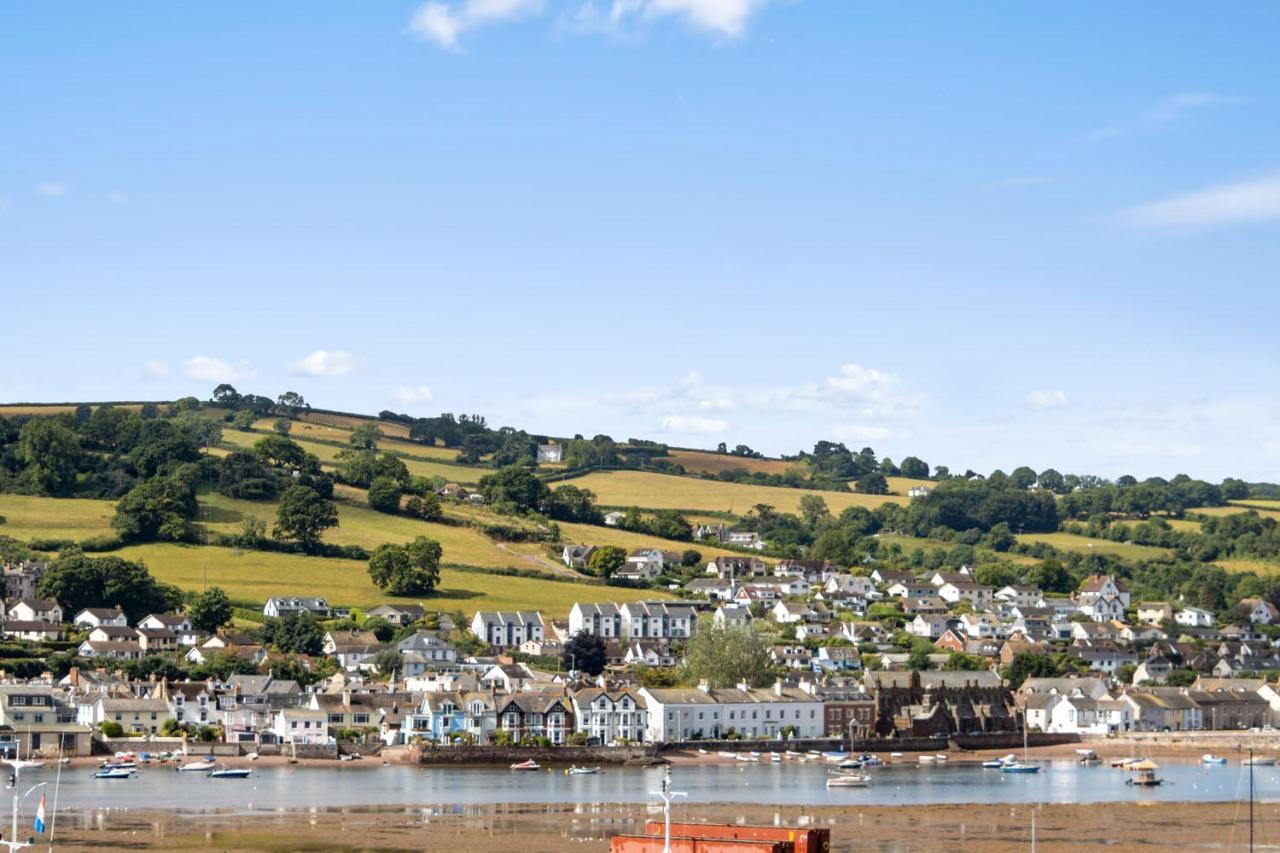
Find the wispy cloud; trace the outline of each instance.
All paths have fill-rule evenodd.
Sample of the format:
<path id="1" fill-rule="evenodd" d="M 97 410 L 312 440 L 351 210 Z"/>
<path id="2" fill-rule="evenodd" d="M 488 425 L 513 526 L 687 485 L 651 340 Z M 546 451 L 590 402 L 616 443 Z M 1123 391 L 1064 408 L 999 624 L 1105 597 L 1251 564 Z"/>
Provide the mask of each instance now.
<path id="1" fill-rule="evenodd" d="M 1026 402 L 1033 410 L 1043 410 L 1067 407 L 1069 401 L 1065 392 L 1059 389 L 1051 389 L 1047 390 L 1034 390 L 1027 395 Z"/>
<path id="2" fill-rule="evenodd" d="M 542 13 L 544 0 L 463 0 L 452 4 L 435 0 L 428 0 L 416 9 L 409 22 L 409 32 L 416 38 L 434 43 L 446 49 L 457 49 L 460 37 L 466 32 L 479 28 L 513 21 Z"/>
<path id="3" fill-rule="evenodd" d="M 67 188 L 64 182 L 56 181 L 46 181 L 37 185 L 36 190 L 37 194 L 44 197 L 60 197 L 66 194 Z"/>
<path id="4" fill-rule="evenodd" d="M 401 405 L 408 406 L 423 404 L 430 401 L 433 396 L 429 387 L 425 385 L 401 386 L 393 390 L 390 396 L 392 400 Z"/>
<path id="5" fill-rule="evenodd" d="M 118 205 L 122 205 L 127 201 L 127 197 L 122 192 L 111 192 L 108 197 L 109 201 L 113 204 Z"/>
<path id="6" fill-rule="evenodd" d="M 339 376 L 348 374 L 354 369 L 356 361 L 353 355 L 345 350 L 337 350 L 329 351 L 320 349 L 290 363 L 289 371 L 295 375 L 316 376 Z"/>
<path id="7" fill-rule="evenodd" d="M 1120 215 L 1120 221 L 1132 227 L 1171 230 L 1190 230 L 1213 227 L 1254 223 L 1280 219 L 1280 172 L 1256 178 L 1211 186 L 1198 191 L 1157 201 L 1129 209 Z"/>
<path id="8" fill-rule="evenodd" d="M 1209 92 L 1188 92 L 1173 95 L 1158 101 L 1125 120 L 1094 129 L 1081 137 L 1080 142 L 1096 142 L 1127 135 L 1134 132 L 1174 123 L 1193 113 L 1212 107 L 1236 104 L 1243 102 L 1242 98 Z"/>
<path id="9" fill-rule="evenodd" d="M 586 0 L 564 19 L 569 28 L 583 34 L 600 33 L 614 35 L 625 35 L 639 27 L 664 18 L 676 19 L 696 30 L 718 37 L 734 39 L 743 36 L 752 17 L 768 4 L 771 0 L 613 0 L 609 3 Z"/>
<path id="10" fill-rule="evenodd" d="M 672 415 L 662 419 L 660 427 L 661 432 L 705 435 L 723 433 L 728 429 L 729 425 L 727 421 L 721 419 L 696 416 Z"/>
<path id="11" fill-rule="evenodd" d="M 170 373 L 169 367 L 164 361 L 154 359 L 146 362 L 143 369 L 144 375 L 148 378 L 156 379 L 168 377 Z"/>
<path id="12" fill-rule="evenodd" d="M 220 383 L 252 379 L 256 377 L 256 370 L 245 361 L 233 364 L 221 359 L 201 355 L 197 355 L 187 360 L 184 366 L 186 375 L 190 378 L 198 380 Z"/>

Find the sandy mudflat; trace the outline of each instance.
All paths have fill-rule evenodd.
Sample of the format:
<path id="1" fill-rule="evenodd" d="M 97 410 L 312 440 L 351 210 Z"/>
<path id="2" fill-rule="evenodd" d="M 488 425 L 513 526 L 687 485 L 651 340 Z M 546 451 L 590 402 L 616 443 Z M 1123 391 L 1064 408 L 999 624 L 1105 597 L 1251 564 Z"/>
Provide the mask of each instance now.
<path id="1" fill-rule="evenodd" d="M 86 850 L 337 851 L 510 851 L 514 853 L 607 852 L 610 834 L 638 830 L 647 814 L 645 807 L 628 805 L 542 805 L 508 804 L 436 810 L 404 809 L 192 815 L 138 810 L 60 815 L 56 849 Z M 850 806 L 810 809 L 731 806 L 677 807 L 676 819 L 796 824 L 806 820 L 833 828 L 833 851 L 980 851 L 987 853 L 1029 850 L 1032 806 L 952 806 L 866 807 Z M 1135 799 L 1108 804 L 1035 806 L 1038 847 L 1040 851 L 1205 849 L 1225 851 L 1248 849 L 1248 804 L 1142 803 Z M 1255 837 L 1259 849 L 1280 844 L 1280 803 L 1255 805 Z"/>

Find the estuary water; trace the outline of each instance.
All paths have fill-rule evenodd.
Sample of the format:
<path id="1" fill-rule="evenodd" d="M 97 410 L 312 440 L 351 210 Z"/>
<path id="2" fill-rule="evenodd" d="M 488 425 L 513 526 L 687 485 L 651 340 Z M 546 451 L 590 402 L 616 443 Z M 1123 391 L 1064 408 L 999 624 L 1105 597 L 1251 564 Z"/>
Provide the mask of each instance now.
<path id="1" fill-rule="evenodd" d="M 144 767 L 136 777 L 123 780 L 94 779 L 88 767 L 64 768 L 57 791 L 57 809 L 168 809 L 182 811 L 227 810 L 240 811 L 404 805 L 425 807 L 507 803 L 646 803 L 660 784 L 664 768 L 606 768 L 598 775 L 567 776 L 561 767 L 521 773 L 504 768 L 384 766 L 370 760 L 329 767 L 263 767 L 247 779 L 213 779 L 160 766 Z M 1106 766 L 1082 767 L 1069 759 L 1037 762 L 1043 767 L 1037 774 L 1007 774 L 969 764 L 926 766 L 907 763 L 870 768 L 874 783 L 868 788 L 826 789 L 829 766 L 815 763 L 673 766 L 673 789 L 687 793 L 689 803 L 735 803 L 769 805 L 845 805 L 855 803 L 886 805 L 985 803 L 1077 803 L 1127 801 L 1234 801 L 1248 798 L 1248 768 L 1240 765 L 1212 766 L 1169 760 L 1161 761 L 1162 787 L 1138 789 L 1125 785 L 1126 772 Z M 1253 781 L 1256 800 L 1280 800 L 1280 767 L 1254 767 Z M 21 789 L 46 781 L 49 806 L 54 806 L 56 765 L 22 773 Z"/>

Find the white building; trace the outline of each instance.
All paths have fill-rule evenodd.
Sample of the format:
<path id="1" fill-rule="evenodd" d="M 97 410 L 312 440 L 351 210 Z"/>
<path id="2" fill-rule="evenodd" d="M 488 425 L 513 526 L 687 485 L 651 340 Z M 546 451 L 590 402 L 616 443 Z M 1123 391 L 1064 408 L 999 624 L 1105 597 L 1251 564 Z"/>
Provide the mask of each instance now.
<path id="1" fill-rule="evenodd" d="M 638 742 L 645 740 L 648 726 L 645 699 L 635 690 L 608 691 L 593 688 L 579 691 L 573 695 L 572 700 L 576 730 L 586 734 L 595 744 L 608 745 L 627 741 Z"/>
<path id="2" fill-rule="evenodd" d="M 1204 609 L 1193 607 L 1187 607 L 1177 612 L 1174 617 L 1177 624 L 1188 627 L 1213 627 L 1214 617 L 1212 613 Z"/>
<path id="3" fill-rule="evenodd" d="M 518 646 L 529 640 L 541 640 L 545 638 L 545 626 L 540 614 L 533 611 L 497 612 L 478 611 L 474 616 L 471 625 L 472 632 L 487 645 L 498 648 Z"/>
<path id="4" fill-rule="evenodd" d="M 726 689 L 711 689 L 705 683 L 696 688 L 640 688 L 640 694 L 646 701 L 648 721 L 648 741 L 667 742 L 704 738 L 718 739 L 732 731 L 746 738 L 781 737 L 785 728 L 796 738 L 822 737 L 825 727 L 823 703 L 801 690 L 785 687 L 779 682 L 773 688 L 755 689 L 743 685 Z"/>

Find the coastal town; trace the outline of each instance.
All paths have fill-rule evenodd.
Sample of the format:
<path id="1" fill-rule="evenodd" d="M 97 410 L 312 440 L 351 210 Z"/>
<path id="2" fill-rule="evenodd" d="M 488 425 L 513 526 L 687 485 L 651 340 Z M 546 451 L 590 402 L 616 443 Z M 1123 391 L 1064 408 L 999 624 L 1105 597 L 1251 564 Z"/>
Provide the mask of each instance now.
<path id="1" fill-rule="evenodd" d="M 747 556 L 713 558 L 676 600 L 577 603 L 562 621 L 533 611 L 476 611 L 467 623 L 417 604 L 386 604 L 357 614 L 316 597 L 272 597 L 263 607 L 263 620 L 311 624 L 322 634 L 318 655 L 284 654 L 250 629 L 198 630 L 183 612 L 149 614 L 132 622 L 119 608 L 86 608 L 72 614 L 33 594 L 44 566 L 36 562 L 6 566 L 5 644 L 29 644 L 33 658 L 55 643 L 76 653 L 68 672 L 5 676 L 0 686 L 0 754 L 70 756 L 168 740 L 232 746 L 232 755 L 286 751 L 331 758 L 401 746 L 429 748 L 677 745 L 704 742 L 834 740 L 862 748 L 927 739 L 940 749 L 950 740 L 982 749 L 982 737 L 1027 733 L 1109 737 L 1137 732 L 1270 731 L 1280 720 L 1280 656 L 1271 628 L 1278 612 L 1267 600 L 1242 601 L 1232 624 L 1215 626 L 1213 614 L 1174 602 L 1132 601 L 1124 585 L 1111 576 L 1090 575 L 1073 595 L 1049 595 L 1023 584 L 994 589 L 975 582 L 968 567 L 920 574 L 865 565 L 851 572 L 822 561 L 786 560 L 773 563 Z M 750 683 L 691 679 L 684 654 L 700 631 L 767 638 Z M 225 668 L 202 679 L 173 673 L 213 663 Z M 1037 669 L 1048 659 L 1068 663 L 1069 673 L 1046 675 Z M 661 552 L 638 550 L 627 561 L 662 560 Z M 866 613 L 889 604 L 896 617 L 872 619 Z"/>

